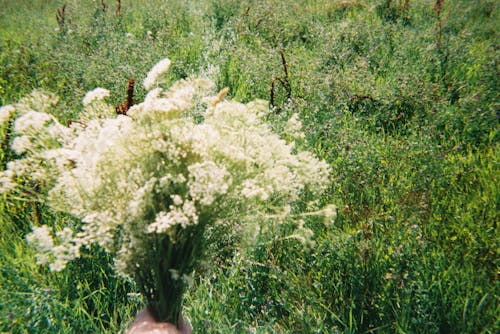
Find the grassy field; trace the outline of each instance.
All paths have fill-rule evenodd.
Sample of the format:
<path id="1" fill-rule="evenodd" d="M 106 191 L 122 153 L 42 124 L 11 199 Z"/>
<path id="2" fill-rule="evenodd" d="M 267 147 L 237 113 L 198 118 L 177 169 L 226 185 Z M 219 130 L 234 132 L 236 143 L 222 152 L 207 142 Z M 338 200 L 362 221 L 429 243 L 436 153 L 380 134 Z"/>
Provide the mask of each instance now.
<path id="1" fill-rule="evenodd" d="M 115 1 L 0 0 L 0 106 L 13 103 L 38 88 L 60 96 L 55 113 L 62 122 L 77 115 L 84 93 L 99 86 L 111 90 L 111 101 L 123 102 L 129 78 L 142 82 L 151 66 L 164 57 L 172 59 L 171 81 L 199 73 L 213 79 L 219 88 L 230 87 L 229 97 L 244 102 L 259 98 L 268 100 L 274 109 L 268 122 L 278 127 L 281 120 L 298 110 L 305 126 L 309 148 L 332 166 L 331 184 L 322 201 L 338 205 L 338 217 L 332 226 L 310 218 L 306 223 L 315 233 L 315 246 L 308 248 L 291 239 L 275 238 L 288 232 L 280 229 L 262 235 L 254 247 L 223 248 L 233 241 L 221 235 L 221 251 L 186 296 L 184 312 L 197 333 L 500 333 L 500 227 L 500 167 L 499 163 L 500 77 L 499 2 L 494 0 L 401 0 L 333 1 L 329 0 L 261 1 L 214 0 L 122 1 L 119 12 Z M 143 302 L 132 282 L 114 276 L 110 258 L 96 248 L 58 274 L 37 265 L 25 237 L 35 224 L 60 225 L 68 221 L 39 204 L 0 198 L 0 331 L 4 333 L 115 333 L 125 330 Z M 14 157 L 5 127 L 0 129 L 0 168 Z M 136 99 L 143 100 L 145 89 L 137 84 Z"/>

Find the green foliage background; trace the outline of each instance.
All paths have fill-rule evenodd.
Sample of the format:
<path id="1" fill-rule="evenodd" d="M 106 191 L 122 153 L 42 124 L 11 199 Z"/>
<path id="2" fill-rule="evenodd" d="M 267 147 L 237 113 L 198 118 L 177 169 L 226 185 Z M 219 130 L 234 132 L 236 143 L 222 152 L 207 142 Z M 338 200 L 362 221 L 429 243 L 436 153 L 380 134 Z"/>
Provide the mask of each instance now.
<path id="1" fill-rule="evenodd" d="M 196 73 L 210 76 L 220 88 L 230 87 L 230 98 L 245 102 L 259 97 L 271 101 L 275 109 L 269 121 L 277 127 L 289 113 L 299 110 L 307 131 L 309 148 L 332 165 L 332 186 L 322 200 L 338 205 L 338 219 L 329 227 L 313 219 L 306 222 L 315 232 L 315 246 L 306 250 L 294 240 L 275 238 L 288 233 L 283 227 L 262 236 L 256 247 L 224 248 L 186 297 L 184 312 L 197 333 L 498 333 L 500 329 L 499 282 L 499 125 L 499 1 L 490 0 L 445 1 L 439 10 L 433 0 L 388 1 L 262 0 L 122 1 L 120 14 L 116 14 L 116 1 L 89 1 L 66 1 L 63 24 L 55 18 L 64 1 L 48 0 L 0 0 L 0 106 L 11 103 L 39 88 L 56 93 L 61 99 L 55 112 L 62 121 L 76 116 L 85 93 L 98 86 L 109 89 L 116 104 L 125 99 L 127 81 L 133 76 L 139 84 L 157 61 L 168 56 L 173 62 L 171 81 Z M 125 330 L 142 303 L 132 282 L 113 276 L 110 259 L 96 248 L 57 275 L 35 264 L 33 251 L 24 238 L 34 224 L 47 223 L 57 228 L 72 221 L 52 213 L 41 205 L 0 198 L 0 331 L 15 333 L 114 333 Z M 0 163 L 2 169 L 13 156 L 3 127 Z M 223 235 L 219 247 L 225 247 L 235 240 Z M 136 84 L 136 100 L 144 98 L 144 89 Z"/>

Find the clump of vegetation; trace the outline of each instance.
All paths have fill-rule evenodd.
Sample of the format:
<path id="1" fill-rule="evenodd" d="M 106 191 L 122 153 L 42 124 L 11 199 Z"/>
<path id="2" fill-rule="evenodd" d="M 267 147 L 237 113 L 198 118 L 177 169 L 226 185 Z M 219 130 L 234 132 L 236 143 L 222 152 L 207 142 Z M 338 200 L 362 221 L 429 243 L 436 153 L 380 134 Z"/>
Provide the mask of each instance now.
<path id="1" fill-rule="evenodd" d="M 328 180 L 328 165 L 297 146 L 294 138 L 304 138 L 299 121 L 292 115 L 283 131 L 287 141 L 274 134 L 263 120 L 269 112 L 265 101 L 255 101 L 245 104 L 223 100 L 228 88 L 213 96 L 213 82 L 202 78 L 191 78 L 174 83 L 169 89 L 161 88 L 171 63 L 167 57 L 154 66 L 143 82 L 149 91 L 144 102 L 116 110 L 104 101 L 110 94 L 106 89 L 97 88 L 86 94 L 83 100 L 84 108 L 78 121 L 73 121 L 66 127 L 59 123 L 49 111 L 58 100 L 37 92 L 15 104 L 2 107 L 3 121 L 14 119 L 12 149 L 21 158 L 8 162 L 6 171 L 0 171 L 0 193 L 6 193 L 7 197 L 44 202 L 54 210 L 77 218 L 82 223 L 72 228 L 66 226 L 54 233 L 48 225 L 35 226 L 27 238 L 37 249 L 36 261 L 56 272 L 64 269 L 69 261 L 81 257 L 81 250 L 96 245 L 112 255 L 116 273 L 135 280 L 157 320 L 176 324 L 181 318 L 182 297 L 205 255 L 205 245 L 217 242 L 211 239 L 220 226 L 234 235 L 249 221 L 256 233 L 267 228 L 261 222 L 281 223 L 291 218 L 299 219 L 303 215 L 332 216 L 336 209 L 328 208 L 300 214 L 291 208 L 305 189 L 310 194 L 323 190 Z M 289 236 L 308 242 L 312 232 L 299 223 L 295 233 Z"/>
<path id="2" fill-rule="evenodd" d="M 60 123 L 78 118 L 84 93 L 96 87 L 108 87 L 111 106 L 123 103 L 125 85 L 132 78 L 141 83 L 154 62 L 168 56 L 173 63 L 167 85 L 196 73 L 211 78 L 219 90 L 229 86 L 229 98 L 245 103 L 260 97 L 275 105 L 266 120 L 275 131 L 283 131 L 287 120 L 294 114 L 304 124 L 307 147 L 332 166 L 331 185 L 319 204 L 334 203 L 339 207 L 335 224 L 326 226 L 315 217 L 304 218 L 303 226 L 314 232 L 313 244 L 306 251 L 298 240 L 287 238 L 293 227 L 285 224 L 260 235 L 256 247 L 232 247 L 237 240 L 222 231 L 208 231 L 217 235 L 218 244 L 212 247 L 225 249 L 187 294 L 184 312 L 197 332 L 406 332 L 427 333 L 450 332 L 499 332 L 498 269 L 499 137 L 498 4 L 494 1 L 305 1 L 148 1 L 122 2 L 119 14 L 110 0 L 106 11 L 100 2 L 66 2 L 63 30 L 55 18 L 64 1 L 18 1 L 15 5 L 5 1 L 0 17 L 0 106 L 9 105 L 39 87 L 61 97 L 51 109 Z M 34 225 L 47 224 L 56 229 L 78 225 L 72 217 L 52 213 L 44 204 L 3 199 L 0 203 L 0 263 L 0 328 L 4 331 L 115 332 L 126 327 L 144 301 L 134 293 L 139 290 L 132 282 L 114 275 L 109 257 L 95 248 L 57 274 L 38 267 L 25 238 Z M 6 125 L 2 130 L 1 167 L 18 158 Z M 133 99 L 143 102 L 147 90 L 136 84 Z M 306 209 L 307 193 L 299 208 Z"/>

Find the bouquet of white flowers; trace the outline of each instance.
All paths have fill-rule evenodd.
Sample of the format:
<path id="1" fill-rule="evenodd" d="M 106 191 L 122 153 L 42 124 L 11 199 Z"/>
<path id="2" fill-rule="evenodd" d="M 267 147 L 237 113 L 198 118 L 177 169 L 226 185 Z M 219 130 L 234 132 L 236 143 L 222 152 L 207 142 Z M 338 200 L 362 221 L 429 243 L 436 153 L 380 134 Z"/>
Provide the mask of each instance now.
<path id="1" fill-rule="evenodd" d="M 295 147 L 293 137 L 288 135 L 288 142 L 272 132 L 264 118 L 270 113 L 266 102 L 259 100 L 245 104 L 225 100 L 226 88 L 217 95 L 213 93 L 214 84 L 206 79 L 192 78 L 176 82 L 168 89 L 163 87 L 170 60 L 164 59 L 151 70 L 143 84 L 149 91 L 143 102 L 130 108 L 125 115 L 116 115 L 113 107 L 104 101 L 110 93 L 101 87 L 90 92 L 84 97 L 84 107 L 79 120 L 63 127 L 49 111 L 55 98 L 36 93 L 14 105 L 0 107 L 0 120 L 13 122 L 12 149 L 19 155 L 19 159 L 9 162 L 6 170 L 0 173 L 0 190 L 15 195 L 33 191 L 18 181 L 23 178 L 37 182 L 46 194 L 33 194 L 46 202 L 55 210 L 65 212 L 79 219 L 82 224 L 77 228 L 65 228 L 55 233 L 47 226 L 35 227 L 28 238 L 39 250 L 37 261 L 41 264 L 49 264 L 52 270 L 62 270 L 68 261 L 79 256 L 81 248 L 96 244 L 113 255 L 116 272 L 135 279 L 158 320 L 177 323 L 184 291 L 199 263 L 208 241 L 206 229 L 221 223 L 238 226 L 247 222 L 282 221 L 291 216 L 291 206 L 304 190 L 319 192 L 327 185 L 328 165 L 311 154 Z M 293 116 L 288 127 L 300 138 L 300 122 Z M 332 212 L 330 207 L 317 213 Z"/>

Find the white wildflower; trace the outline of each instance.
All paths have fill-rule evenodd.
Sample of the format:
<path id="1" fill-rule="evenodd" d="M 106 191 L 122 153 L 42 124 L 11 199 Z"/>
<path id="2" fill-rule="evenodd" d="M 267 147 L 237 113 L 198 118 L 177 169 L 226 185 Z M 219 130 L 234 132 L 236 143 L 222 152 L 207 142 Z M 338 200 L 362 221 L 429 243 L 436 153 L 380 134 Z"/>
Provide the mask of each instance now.
<path id="1" fill-rule="evenodd" d="M 144 81 L 144 87 L 148 90 L 149 90 L 159 83 L 160 83 L 164 82 L 162 76 L 169 70 L 171 63 L 171 62 L 167 57 L 159 62 L 151 69 L 147 75 L 147 76 Z"/>
<path id="2" fill-rule="evenodd" d="M 151 106 L 155 104 L 157 102 L 156 100 L 160 98 L 160 96 L 163 91 L 163 89 L 159 87 L 156 87 L 148 92 L 143 103 L 145 109 L 153 109 Z"/>
<path id="3" fill-rule="evenodd" d="M 16 185 L 15 182 L 13 182 L 12 178 L 13 174 L 12 170 L 7 170 L 3 171 L 0 171 L 0 194 L 9 192 L 10 191 L 14 189 Z"/>
<path id="4" fill-rule="evenodd" d="M 54 122 L 45 127 L 44 131 L 48 136 L 50 138 L 55 140 L 60 143 L 66 143 L 72 140 L 74 136 L 75 132 L 71 128 L 64 126 L 58 122 L 54 120 Z"/>
<path id="5" fill-rule="evenodd" d="M 10 119 L 11 115 L 15 112 L 15 107 L 11 105 L 8 105 L 0 107 L 0 126 L 2 126 L 6 121 Z"/>
<path id="6" fill-rule="evenodd" d="M 54 256 L 55 260 L 49 264 L 52 271 L 59 271 L 63 270 L 68 262 L 73 259 L 79 256 L 81 244 L 75 241 L 73 237 L 73 231 L 68 227 L 66 227 L 62 230 L 57 232 L 56 234 L 61 244 L 56 246 L 52 249 L 52 253 Z"/>
<path id="7" fill-rule="evenodd" d="M 38 112 L 50 114 L 55 106 L 59 103 L 59 98 L 55 95 L 38 90 L 34 90 L 31 94 L 23 98 L 15 105 L 17 114 L 21 115 L 34 110 Z"/>
<path id="8" fill-rule="evenodd" d="M 53 249 L 54 245 L 54 241 L 51 234 L 48 226 L 43 225 L 40 227 L 35 227 L 32 232 L 27 236 L 27 240 L 31 243 L 35 245 L 40 251 L 42 255 L 48 252 Z M 37 260 L 38 263 L 43 264 L 47 263 L 48 257 L 39 257 Z"/>
<path id="9" fill-rule="evenodd" d="M 12 144 L 11 147 L 17 154 L 22 154 L 29 150 L 32 146 L 32 142 L 28 136 L 19 136 L 14 139 Z"/>
<path id="10" fill-rule="evenodd" d="M 299 119 L 299 114 L 295 113 L 289 119 L 286 124 L 285 131 L 285 133 L 295 139 L 301 138 L 305 138 L 305 134 L 302 131 L 302 123 Z"/>
<path id="11" fill-rule="evenodd" d="M 28 172 L 29 173 L 31 169 L 30 167 L 30 163 L 31 162 L 26 159 L 20 159 L 16 160 L 8 161 L 7 166 L 6 173 L 9 172 L 17 175 L 21 175 Z"/>
<path id="12" fill-rule="evenodd" d="M 323 209 L 323 214 L 326 220 L 330 220 L 335 219 L 335 218 L 337 214 L 337 206 L 333 204 L 328 204 L 330 205 L 326 205 Z"/>
<path id="13" fill-rule="evenodd" d="M 190 223 L 193 224 L 197 224 L 198 222 L 198 215 L 196 207 L 194 202 L 192 201 L 185 201 L 182 206 L 182 210 L 184 214 L 185 215 L 190 219 Z M 186 227 L 188 225 L 183 225 L 181 224 L 182 227 Z"/>
<path id="14" fill-rule="evenodd" d="M 50 262 L 49 266 L 51 271 L 55 272 L 59 272 L 61 271 L 66 267 L 67 261 L 65 261 L 63 257 L 54 256 L 55 258 L 54 260 Z M 64 246 L 60 245 L 55 247 L 54 246 L 53 253 L 55 254 L 59 254 L 63 252 L 64 252 Z"/>
<path id="15" fill-rule="evenodd" d="M 84 107 L 89 105 L 95 101 L 99 101 L 104 99 L 105 98 L 110 96 L 110 92 L 106 89 L 102 88 L 97 88 L 87 93 L 83 99 L 83 103 Z"/>
<path id="16" fill-rule="evenodd" d="M 134 105 L 128 110 L 127 115 L 127 116 L 135 118 L 137 118 L 138 115 L 141 115 L 142 111 L 143 111 L 144 103 L 139 104 Z"/>
<path id="17" fill-rule="evenodd" d="M 257 180 L 253 179 L 251 179 L 243 181 L 241 192 L 241 195 L 246 198 L 257 198 L 264 201 L 268 199 L 269 197 L 269 193 L 262 187 L 258 185 Z"/>
<path id="18" fill-rule="evenodd" d="M 188 105 L 193 105 L 193 99 L 198 99 L 203 100 L 206 95 L 211 93 L 215 86 L 213 82 L 207 79 L 201 78 L 189 78 L 187 79 L 178 81 L 171 86 L 166 93 L 166 97 L 173 99 L 177 101 L 183 101 L 183 103 L 188 103 Z"/>
<path id="19" fill-rule="evenodd" d="M 171 197 L 173 202 L 175 206 L 179 206 L 182 205 L 183 201 L 181 196 L 177 195 L 172 195 Z"/>
<path id="20" fill-rule="evenodd" d="M 39 112 L 31 110 L 21 116 L 17 118 L 14 124 L 14 130 L 18 133 L 25 134 L 29 132 L 33 132 L 35 133 L 39 131 L 45 127 L 46 123 L 53 120 L 52 116 L 48 114 L 43 112 Z"/>
<path id="21" fill-rule="evenodd" d="M 190 179 L 188 183 L 190 196 L 204 205 L 211 205 L 215 200 L 218 195 L 221 195 L 226 193 L 230 185 L 231 180 L 226 168 L 217 166 L 213 161 L 206 161 L 202 163 L 196 163 L 188 167 L 188 170 L 190 174 Z"/>
<path id="22" fill-rule="evenodd" d="M 147 229 L 148 233 L 163 233 L 169 230 L 173 226 L 177 224 L 182 222 L 186 223 L 188 222 L 188 218 L 181 214 L 174 208 L 174 211 L 166 212 L 162 211 L 157 214 L 153 223 L 149 225 Z"/>
<path id="23" fill-rule="evenodd" d="M 190 225 L 197 224 L 198 222 L 198 217 L 194 203 L 191 201 L 185 201 L 181 208 L 173 205 L 170 206 L 170 212 L 165 212 L 163 211 L 158 213 L 153 223 L 148 226 L 147 231 L 149 233 L 156 233 L 160 234 L 168 232 L 171 228 L 178 225 L 184 228 Z"/>
<path id="24" fill-rule="evenodd" d="M 265 100 L 259 99 L 255 99 L 257 100 L 252 101 L 247 104 L 247 108 L 250 110 L 260 118 L 261 118 L 267 115 L 272 111 L 269 107 L 269 102 Z"/>
<path id="25" fill-rule="evenodd" d="M 129 213 L 134 217 L 140 216 L 143 212 L 146 205 L 147 197 L 151 192 L 157 180 L 156 178 L 152 178 L 145 182 L 144 186 L 137 189 L 133 197 L 129 203 Z"/>

